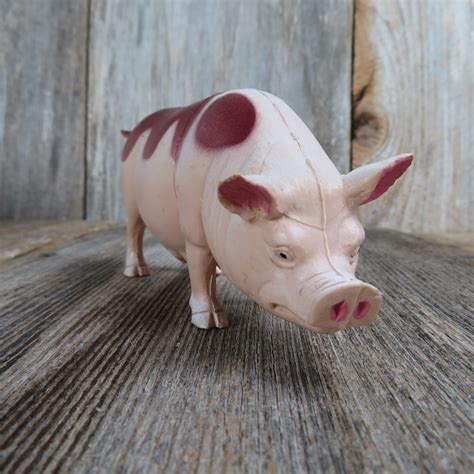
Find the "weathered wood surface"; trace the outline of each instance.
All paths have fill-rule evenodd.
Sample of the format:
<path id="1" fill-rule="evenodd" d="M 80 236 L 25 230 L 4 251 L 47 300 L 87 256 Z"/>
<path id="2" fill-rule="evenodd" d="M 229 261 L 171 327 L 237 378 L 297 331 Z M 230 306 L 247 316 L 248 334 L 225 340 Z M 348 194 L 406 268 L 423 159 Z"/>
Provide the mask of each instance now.
<path id="1" fill-rule="evenodd" d="M 472 252 L 388 231 L 369 232 L 360 260 L 360 277 L 377 284 L 386 295 L 380 316 L 373 328 L 345 331 L 332 336 L 319 336 L 266 314 L 221 276 L 218 283 L 224 306 L 233 317 L 230 328 L 205 332 L 191 326 L 188 310 L 189 285 L 186 268 L 150 239 L 146 240 L 146 255 L 154 273 L 148 278 L 130 280 L 121 275 L 125 246 L 123 228 L 107 229 L 47 252 L 38 251 L 0 265 L 1 361 L 1 472 L 21 472 L 221 472 L 473 472 L 471 385 L 473 281 Z"/>
<path id="2" fill-rule="evenodd" d="M 412 150 L 415 155 L 414 167 L 396 188 L 379 201 L 364 207 L 362 215 L 366 223 L 372 226 L 395 228 L 410 232 L 472 232 L 474 228 L 474 172 L 472 151 L 474 147 L 474 80 L 472 35 L 474 18 L 474 3 L 470 0 L 441 1 L 411 0 L 355 0 L 355 26 L 353 100 L 353 166 Z"/>
<path id="3" fill-rule="evenodd" d="M 0 0 L 0 218 L 82 218 L 84 210 L 85 144 L 86 67 L 87 0 L 14 0 Z"/>
<path id="4" fill-rule="evenodd" d="M 125 216 L 119 188 L 120 155 L 123 142 L 118 130 L 133 128 L 144 116 L 160 108 L 188 104 L 219 91 L 244 87 L 254 87 L 269 91 L 281 97 L 302 116 L 342 171 L 350 168 L 350 100 L 352 36 L 352 0 L 299 0 L 290 4 L 287 0 L 270 0 L 237 2 L 233 0 L 141 0 L 132 2 L 125 0 L 105 0 L 92 3 L 89 88 L 87 216 L 91 218 L 114 219 Z"/>
<path id="5" fill-rule="evenodd" d="M 0 262 L 7 261 L 28 255 L 33 259 L 38 252 L 45 252 L 52 250 L 56 247 L 67 244 L 85 235 L 105 229 L 114 225 L 110 222 L 90 222 L 82 220 L 76 221 L 0 221 Z M 21 263 L 26 261 L 22 258 Z"/>
<path id="6" fill-rule="evenodd" d="M 446 245 L 453 245 L 469 253 L 474 254 L 474 235 L 471 233 L 454 233 L 450 234 L 421 234 L 417 237 L 424 239 Z"/>

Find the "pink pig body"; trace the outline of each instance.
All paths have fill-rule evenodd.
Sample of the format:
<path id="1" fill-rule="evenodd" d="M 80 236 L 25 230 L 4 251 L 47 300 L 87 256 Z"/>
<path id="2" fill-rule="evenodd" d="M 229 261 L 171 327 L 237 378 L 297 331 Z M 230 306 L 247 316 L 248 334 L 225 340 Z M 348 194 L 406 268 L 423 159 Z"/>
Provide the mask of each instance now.
<path id="1" fill-rule="evenodd" d="M 191 299 L 192 323 L 201 328 L 226 327 L 227 319 L 218 302 L 216 292 L 216 263 L 236 286 L 272 313 L 317 332 L 331 333 L 348 326 L 370 325 L 375 319 L 381 304 L 381 294 L 376 288 L 355 278 L 358 250 L 364 238 L 364 231 L 357 216 L 357 207 L 383 194 L 410 165 L 413 156 L 404 155 L 360 168 L 344 176 L 339 173 L 316 139 L 299 117 L 280 99 L 268 93 L 250 89 L 219 94 L 186 108 L 161 111 L 146 118 L 129 134 L 124 150 L 122 169 L 122 188 L 128 215 L 128 245 L 125 276 L 141 276 L 149 273 L 141 251 L 145 226 L 178 258 L 187 262 L 191 281 Z"/>

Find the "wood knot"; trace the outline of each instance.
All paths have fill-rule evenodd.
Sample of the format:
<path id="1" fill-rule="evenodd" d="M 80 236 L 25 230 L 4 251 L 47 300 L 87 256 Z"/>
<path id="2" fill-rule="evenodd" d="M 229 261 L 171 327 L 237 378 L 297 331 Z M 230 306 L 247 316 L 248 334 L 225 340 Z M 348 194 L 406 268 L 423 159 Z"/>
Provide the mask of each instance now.
<path id="1" fill-rule="evenodd" d="M 382 147 L 386 139 L 388 131 L 388 121 L 381 108 L 365 101 L 363 101 L 356 106 L 353 112 L 352 133 L 353 161 L 354 166 L 363 165 L 368 156 L 372 156 L 376 154 L 378 150 Z"/>

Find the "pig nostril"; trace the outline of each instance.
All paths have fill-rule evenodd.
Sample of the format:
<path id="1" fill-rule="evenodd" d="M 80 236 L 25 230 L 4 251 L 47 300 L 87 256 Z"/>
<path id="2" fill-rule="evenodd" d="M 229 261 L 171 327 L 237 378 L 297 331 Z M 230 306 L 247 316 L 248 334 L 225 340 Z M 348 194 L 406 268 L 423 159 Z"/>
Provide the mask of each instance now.
<path id="1" fill-rule="evenodd" d="M 343 320 L 346 318 L 348 311 L 348 306 L 347 302 L 344 300 L 332 306 L 330 313 L 330 317 L 333 321 L 337 321 L 338 322 Z"/>
<path id="2" fill-rule="evenodd" d="M 371 306 L 369 302 L 367 301 L 363 301 L 358 304 L 354 318 L 354 319 L 358 320 L 362 319 L 367 315 L 369 311 Z"/>

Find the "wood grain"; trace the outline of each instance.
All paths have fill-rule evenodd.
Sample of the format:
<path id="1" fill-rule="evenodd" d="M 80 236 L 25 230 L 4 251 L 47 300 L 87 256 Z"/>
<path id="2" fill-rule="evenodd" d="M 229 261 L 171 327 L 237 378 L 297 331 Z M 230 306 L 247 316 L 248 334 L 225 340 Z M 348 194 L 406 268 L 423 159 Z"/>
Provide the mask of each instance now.
<path id="1" fill-rule="evenodd" d="M 20 257 L 28 256 L 34 258 L 40 253 L 52 251 L 57 247 L 62 246 L 75 240 L 81 237 L 114 225 L 110 222 L 92 222 L 83 220 L 71 221 L 56 221 L 52 220 L 44 221 L 28 221 L 23 220 L 19 221 L 0 221 L 0 263 L 17 259 L 24 263 L 25 259 Z"/>
<path id="2" fill-rule="evenodd" d="M 146 241 L 146 255 L 154 273 L 149 278 L 127 279 L 121 275 L 125 249 L 124 228 L 114 228 L 95 233 L 29 261 L 24 256 L 0 266 L 1 434 L 1 472 L 124 472 L 472 472 L 474 468 L 470 414 L 472 339 L 473 274 L 472 253 L 451 245 L 443 245 L 394 232 L 370 231 L 361 255 L 359 277 L 379 285 L 385 296 L 381 314 L 372 329 L 347 330 L 332 336 L 317 335 L 268 315 L 220 276 L 218 284 L 224 307 L 233 316 L 229 329 L 202 331 L 191 326 L 188 306 L 189 286 L 186 268 L 149 237 Z"/>
<path id="3" fill-rule="evenodd" d="M 38 1 L 20 0 L 10 1 L 1 0 L 0 24 L 0 218 L 16 219 L 25 218 L 83 218 L 83 211 L 85 169 L 84 162 L 85 116 L 86 93 L 85 88 L 86 71 L 85 67 L 87 22 L 87 0 L 50 0 Z"/>
<path id="4" fill-rule="evenodd" d="M 142 0 L 131 2 L 124 0 L 104 0 L 92 3 L 91 26 L 89 118 L 88 125 L 88 217 L 114 219 L 124 216 L 119 187 L 120 152 L 124 142 L 118 130 L 132 128 L 143 116 L 163 107 L 187 104 L 220 91 L 244 87 L 254 87 L 267 90 L 283 98 L 309 125 L 341 170 L 348 170 L 350 160 L 350 98 L 352 34 L 352 0 L 299 0 L 295 1 L 271 0 L 237 2 L 232 0 Z"/>
<path id="5" fill-rule="evenodd" d="M 474 3 L 469 0 L 442 1 L 438 0 L 355 0 L 353 110 L 353 136 L 352 159 L 354 167 L 403 152 L 413 151 L 415 155 L 414 165 L 400 183 L 383 198 L 364 207 L 361 213 L 364 220 L 369 226 L 390 227 L 415 233 L 468 232 L 474 231 L 474 185 L 472 151 L 474 147 L 474 74 L 472 56 L 472 30 L 474 18 Z"/>

